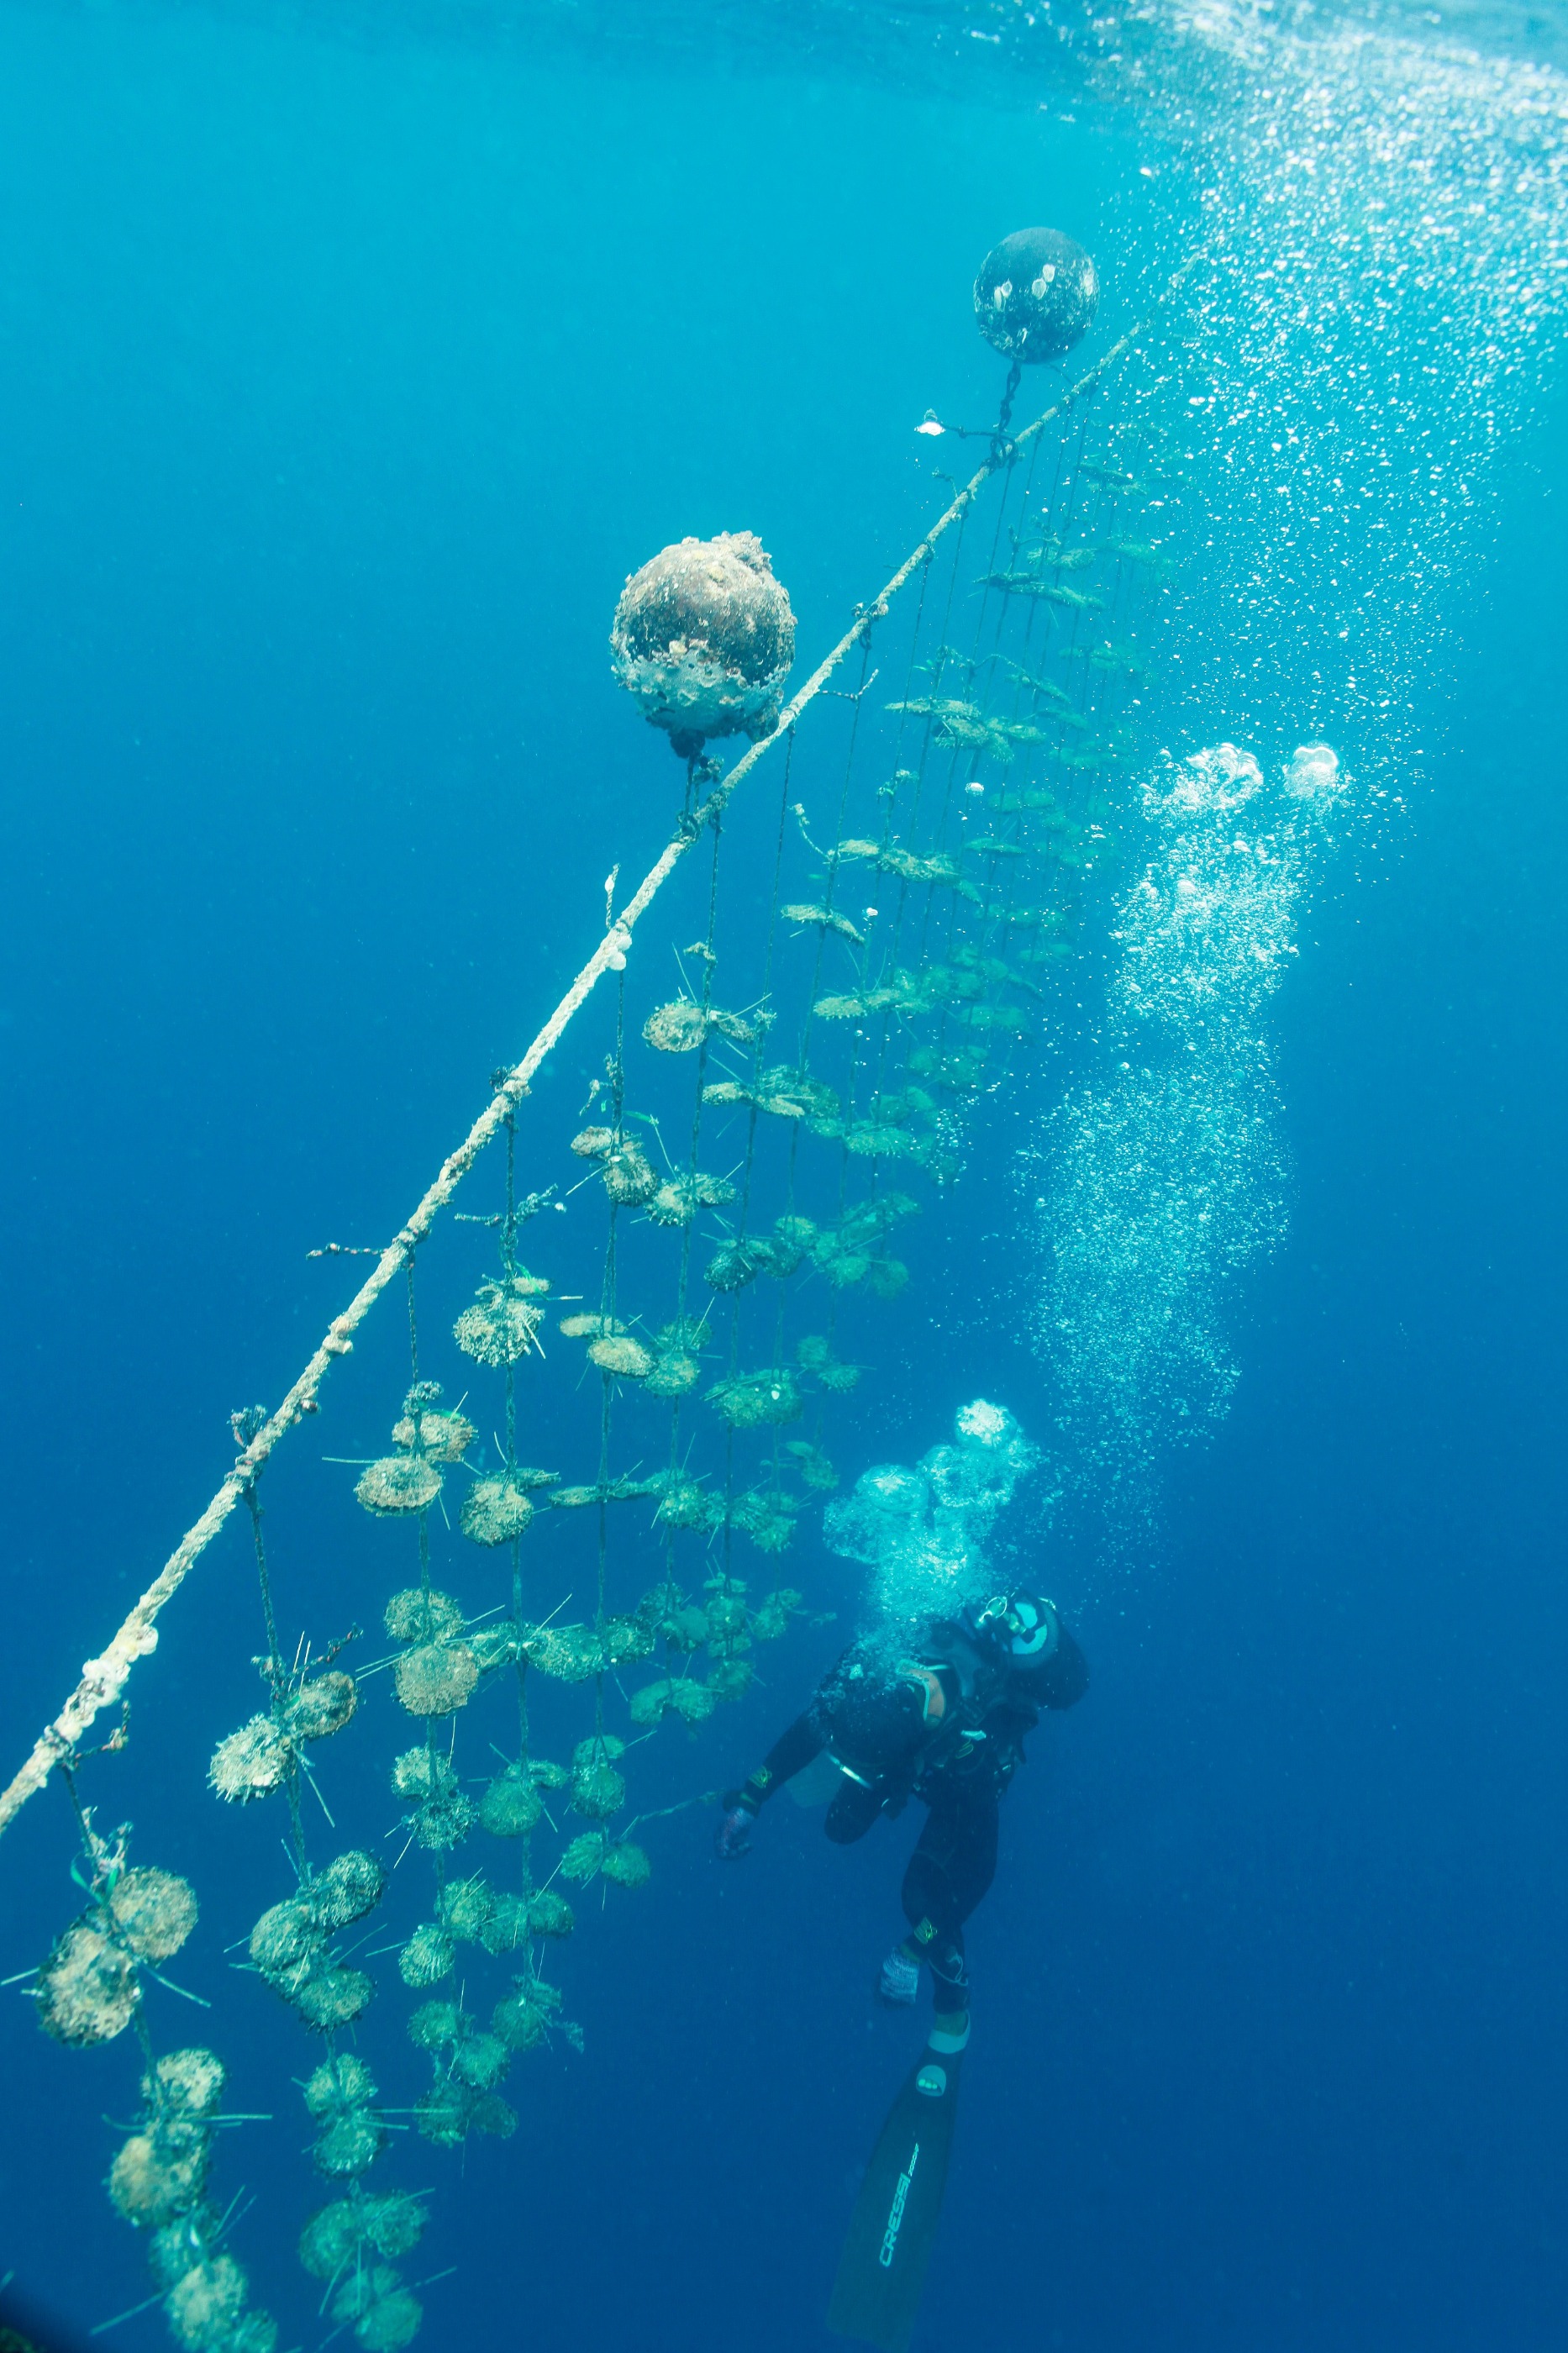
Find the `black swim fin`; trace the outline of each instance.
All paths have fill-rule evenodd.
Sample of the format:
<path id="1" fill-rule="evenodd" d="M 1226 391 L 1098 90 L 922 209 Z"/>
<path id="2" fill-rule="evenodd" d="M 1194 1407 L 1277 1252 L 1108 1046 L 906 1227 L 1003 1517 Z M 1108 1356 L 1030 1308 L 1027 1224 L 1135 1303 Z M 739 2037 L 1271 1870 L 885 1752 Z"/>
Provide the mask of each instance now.
<path id="1" fill-rule="evenodd" d="M 879 2348 L 879 2353 L 907 2353 L 940 2217 L 949 2163 L 963 2053 L 928 2050 L 906 2080 L 888 2116 L 861 2186 L 843 2251 L 827 2319 L 829 2330 Z"/>

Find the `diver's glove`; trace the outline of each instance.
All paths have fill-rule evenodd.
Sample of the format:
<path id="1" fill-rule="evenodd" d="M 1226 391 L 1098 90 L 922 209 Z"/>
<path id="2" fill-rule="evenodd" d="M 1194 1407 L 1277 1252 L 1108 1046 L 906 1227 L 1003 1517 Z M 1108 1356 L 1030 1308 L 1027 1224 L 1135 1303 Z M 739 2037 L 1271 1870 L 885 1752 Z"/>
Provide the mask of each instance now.
<path id="1" fill-rule="evenodd" d="M 917 2000 L 920 1983 L 920 1965 L 901 1943 L 889 1954 L 882 1963 L 877 1988 L 877 1999 L 884 2007 L 894 2008 L 912 2007 Z"/>
<path id="2" fill-rule="evenodd" d="M 743 1792 L 728 1792 L 723 1801 L 725 1811 L 715 1833 L 715 1852 L 721 1861 L 736 1861 L 749 1851 L 752 1841 L 752 1832 L 757 1820 L 757 1810 Z"/>

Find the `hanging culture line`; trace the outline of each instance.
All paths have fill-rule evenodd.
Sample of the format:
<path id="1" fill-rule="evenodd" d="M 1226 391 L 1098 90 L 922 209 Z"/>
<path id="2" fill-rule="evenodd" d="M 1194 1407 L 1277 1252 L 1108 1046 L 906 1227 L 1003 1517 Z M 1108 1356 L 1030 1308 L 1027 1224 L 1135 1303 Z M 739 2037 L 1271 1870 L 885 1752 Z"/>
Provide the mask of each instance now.
<path id="1" fill-rule="evenodd" d="M 104 1651 L 85 1662 L 81 1679 L 0 1797 L 0 1833 L 46 1784 L 55 1765 L 76 1750 L 101 1711 L 118 1701 L 137 1660 L 157 1647 L 157 1618 L 251 1486 L 285 1433 L 317 1408 L 318 1394 L 334 1359 L 351 1353 L 353 1334 L 388 1285 L 402 1272 L 480 1154 L 515 1112 L 542 1062 L 605 973 L 623 970 L 636 925 L 688 851 L 773 744 L 788 740 L 807 707 L 914 574 L 929 565 L 937 542 L 963 516 L 993 474 L 1010 471 L 1018 453 L 1085 396 L 1148 329 L 1160 308 L 1177 292 L 1202 257 L 1194 252 L 1171 276 L 1144 317 L 1117 339 L 1062 396 L 1011 439 L 996 438 L 984 459 L 869 604 L 858 608 L 851 624 L 780 712 L 775 729 L 752 744 L 679 826 L 665 849 L 519 1061 L 438 1174 L 350 1303 L 333 1322 L 281 1402 L 237 1460 L 207 1505 L 126 1617 Z"/>

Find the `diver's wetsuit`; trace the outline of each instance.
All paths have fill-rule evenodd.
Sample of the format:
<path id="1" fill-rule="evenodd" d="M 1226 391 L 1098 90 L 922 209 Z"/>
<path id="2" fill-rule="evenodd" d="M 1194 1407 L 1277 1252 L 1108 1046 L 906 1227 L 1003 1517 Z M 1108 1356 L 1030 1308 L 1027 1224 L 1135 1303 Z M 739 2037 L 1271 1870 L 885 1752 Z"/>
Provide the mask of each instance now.
<path id="1" fill-rule="evenodd" d="M 908 1944 L 931 1968 L 940 2009 L 961 2010 L 968 2006 L 963 1926 L 991 1885 L 996 1863 L 999 1798 L 1024 1757 L 1024 1739 L 1045 1708 L 1066 1709 L 1081 1698 L 1089 1679 L 1084 1653 L 1064 1626 L 1054 1653 L 1040 1664 L 1016 1663 L 980 1641 L 963 1624 L 939 1624 L 915 1657 L 891 1661 L 857 1644 L 825 1677 L 806 1711 L 788 1728 L 734 1799 L 753 1811 L 827 1748 L 847 1774 L 826 1811 L 826 1834 L 841 1844 L 860 1839 L 880 1814 L 897 1812 L 912 1794 L 931 1810 L 902 1881 L 902 1905 L 912 1932 Z"/>

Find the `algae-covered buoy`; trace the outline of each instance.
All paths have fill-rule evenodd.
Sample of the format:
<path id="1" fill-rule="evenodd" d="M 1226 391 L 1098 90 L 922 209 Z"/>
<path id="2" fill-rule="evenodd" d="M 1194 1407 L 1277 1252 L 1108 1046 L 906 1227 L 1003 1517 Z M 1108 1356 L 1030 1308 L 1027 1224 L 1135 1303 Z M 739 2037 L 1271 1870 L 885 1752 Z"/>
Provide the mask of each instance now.
<path id="1" fill-rule="evenodd" d="M 628 578 L 617 604 L 611 636 L 613 672 L 637 701 L 649 723 L 665 730 L 680 757 L 695 757 L 707 739 L 742 732 L 756 739 L 770 733 L 776 723 L 784 684 L 794 658 L 795 620 L 787 594 L 773 575 L 768 554 L 754 533 L 741 531 L 704 541 L 690 537 L 667 547 Z"/>
<path id="2" fill-rule="evenodd" d="M 994 347 L 1016 363 L 1034 365 L 1061 357 L 1081 340 L 1096 315 L 1100 286 L 1094 262 L 1083 248 L 1059 231 L 1034 227 L 1006 237 L 985 256 L 973 287 L 974 310 L 980 332 Z"/>

